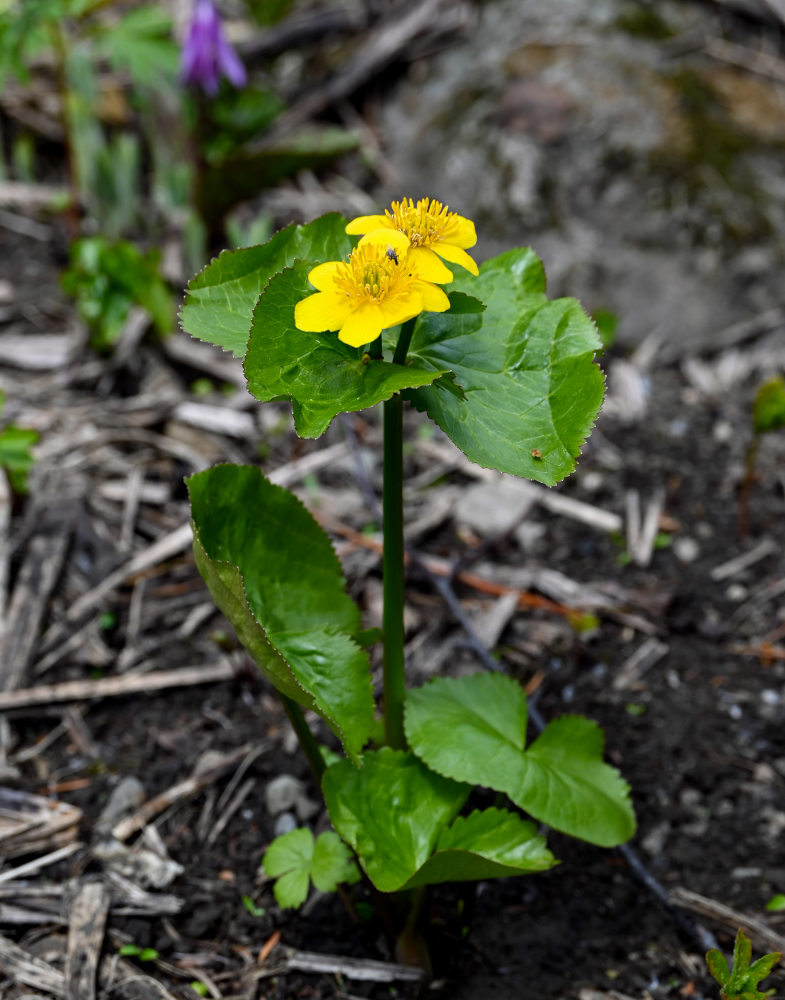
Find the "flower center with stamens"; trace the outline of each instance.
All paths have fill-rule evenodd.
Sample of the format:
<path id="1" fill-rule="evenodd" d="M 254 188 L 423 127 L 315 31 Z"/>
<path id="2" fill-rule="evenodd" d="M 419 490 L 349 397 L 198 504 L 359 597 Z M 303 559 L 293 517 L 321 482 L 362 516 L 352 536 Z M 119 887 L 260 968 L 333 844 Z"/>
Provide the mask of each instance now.
<path id="1" fill-rule="evenodd" d="M 450 217 L 455 214 L 440 202 L 426 197 L 414 203 L 412 199 L 406 198 L 399 202 L 392 202 L 392 211 L 386 210 L 386 215 L 392 225 L 409 238 L 411 247 L 428 247 L 442 239 L 449 225 Z"/>
<path id="2" fill-rule="evenodd" d="M 351 298 L 377 302 L 381 301 L 407 279 L 411 278 L 411 273 L 404 269 L 396 254 L 390 257 L 386 247 L 374 244 L 366 244 L 355 248 L 347 261 L 340 264 L 335 277 L 335 283 L 339 290 Z"/>

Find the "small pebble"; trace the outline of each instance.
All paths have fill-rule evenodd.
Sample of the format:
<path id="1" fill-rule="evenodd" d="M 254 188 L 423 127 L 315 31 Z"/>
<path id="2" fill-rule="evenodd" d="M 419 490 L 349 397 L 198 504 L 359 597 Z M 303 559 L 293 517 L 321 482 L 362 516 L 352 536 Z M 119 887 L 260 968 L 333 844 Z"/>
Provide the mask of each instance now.
<path id="1" fill-rule="evenodd" d="M 274 834 L 276 837 L 281 836 L 294 830 L 298 827 L 298 822 L 294 814 L 290 812 L 284 812 L 279 815 L 275 821 L 274 826 Z"/>
<path id="2" fill-rule="evenodd" d="M 579 484 L 586 493 L 596 493 L 602 486 L 605 480 L 605 476 L 596 470 L 592 470 L 585 473 L 580 480 Z"/>
<path id="3" fill-rule="evenodd" d="M 284 774 L 273 779 L 265 788 L 265 802 L 268 813 L 275 816 L 293 808 L 300 799 L 304 797 L 305 789 L 304 783 L 292 775 Z"/>
<path id="4" fill-rule="evenodd" d="M 748 595 L 748 591 L 746 587 L 738 583 L 731 583 L 725 591 L 726 598 L 731 601 L 738 602 L 744 600 Z"/>
<path id="5" fill-rule="evenodd" d="M 695 539 L 687 536 L 676 538 L 673 544 L 672 549 L 677 559 L 683 563 L 691 563 L 695 561 L 700 554 L 700 547 Z"/>
<path id="6" fill-rule="evenodd" d="M 771 689 L 764 689 L 760 695 L 761 700 L 765 705 L 775 706 L 779 704 L 781 699 L 780 694 L 778 691 Z"/>
<path id="7" fill-rule="evenodd" d="M 742 717 L 742 710 L 740 706 L 736 704 L 731 704 L 728 709 L 728 714 L 732 719 L 737 720 Z"/>
<path id="8" fill-rule="evenodd" d="M 712 437 L 715 443 L 724 444 L 730 442 L 736 433 L 732 424 L 726 420 L 719 420 L 714 425 L 712 429 Z"/>

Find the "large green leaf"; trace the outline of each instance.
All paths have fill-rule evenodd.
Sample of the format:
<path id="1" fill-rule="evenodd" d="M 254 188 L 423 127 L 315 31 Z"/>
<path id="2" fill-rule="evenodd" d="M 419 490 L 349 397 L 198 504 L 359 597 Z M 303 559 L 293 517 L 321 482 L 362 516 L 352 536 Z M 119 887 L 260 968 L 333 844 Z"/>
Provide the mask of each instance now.
<path id="1" fill-rule="evenodd" d="M 485 310 L 423 314 L 417 322 L 409 356 L 415 366 L 451 370 L 464 392 L 462 396 L 442 380 L 408 394 L 418 408 L 426 411 L 469 458 L 479 464 L 552 485 L 570 473 L 598 412 L 603 397 L 603 377 L 592 357 L 601 344 L 594 324 L 574 299 L 548 300 L 545 294 L 545 278 L 541 263 L 530 249 L 514 249 L 482 264 L 478 278 L 457 270 L 449 292 L 463 292 L 485 303 Z"/>
<path id="2" fill-rule="evenodd" d="M 467 817 L 458 817 L 441 835 L 435 852 L 406 884 L 405 888 L 451 881 L 472 881 L 517 875 L 546 870 L 558 863 L 546 846 L 544 837 L 538 836 L 533 824 L 508 811 L 492 808 L 481 812 L 477 810 Z"/>
<path id="3" fill-rule="evenodd" d="M 217 345 L 241 357 L 245 352 L 255 305 L 271 277 L 300 259 L 314 266 L 319 262 L 344 258 L 351 252 L 354 242 L 345 232 L 346 220 L 335 212 L 321 217 L 306 225 L 291 225 L 278 232 L 264 245 L 231 251 L 224 251 L 196 276 L 187 286 L 187 296 L 181 311 L 181 323 L 185 331 L 197 338 Z"/>
<path id="4" fill-rule="evenodd" d="M 470 791 L 469 786 L 454 782 L 430 771 L 411 754 L 383 748 L 378 751 L 364 753 L 362 769 L 356 769 L 346 760 L 333 764 L 323 775 L 323 791 L 333 826 L 357 853 L 362 866 L 375 886 L 385 892 L 396 891 L 404 886 L 427 861 L 444 829 L 457 814 Z"/>
<path id="5" fill-rule="evenodd" d="M 356 642 L 361 627 L 359 610 L 345 591 L 345 580 L 329 538 L 293 494 L 268 482 L 259 470 L 246 466 L 222 465 L 188 478 L 197 565 L 217 603 L 260 668 L 281 693 L 318 712 L 342 740 L 347 754 L 356 759 L 371 730 L 374 711 L 368 656 Z"/>
<path id="6" fill-rule="evenodd" d="M 552 722 L 527 750 L 525 746 L 527 714 L 525 693 L 513 679 L 496 673 L 481 673 L 461 678 L 439 678 L 407 694 L 405 714 L 406 736 L 414 752 L 433 770 L 454 780 L 483 785 L 504 793 L 524 811 L 560 831 L 602 846 L 614 846 L 631 838 L 636 823 L 629 799 L 629 788 L 615 769 L 603 762 L 603 733 L 596 724 L 582 717 L 564 717 Z"/>
<path id="7" fill-rule="evenodd" d="M 256 306 L 244 365 L 249 391 L 261 401 L 292 399 L 296 431 L 303 437 L 316 437 L 323 433 L 336 414 L 364 409 L 392 396 L 398 390 L 430 383 L 444 373 L 430 368 L 397 365 L 382 360 L 363 358 L 362 351 L 342 343 L 335 333 L 328 332 L 319 334 L 299 331 L 294 324 L 294 310 L 296 302 L 314 292 L 307 279 L 311 264 L 298 263 L 272 278 Z"/>

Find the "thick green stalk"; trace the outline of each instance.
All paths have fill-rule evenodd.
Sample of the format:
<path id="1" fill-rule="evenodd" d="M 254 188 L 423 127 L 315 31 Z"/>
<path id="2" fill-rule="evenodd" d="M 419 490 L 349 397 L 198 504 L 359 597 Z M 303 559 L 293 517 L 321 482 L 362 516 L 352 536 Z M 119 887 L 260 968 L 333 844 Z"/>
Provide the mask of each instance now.
<path id="1" fill-rule="evenodd" d="M 399 393 L 384 402 L 384 452 L 383 519 L 384 546 L 383 557 L 383 589 L 384 703 L 385 737 L 387 744 L 396 749 L 404 749 L 406 745 L 403 723 L 403 710 L 405 693 L 404 640 L 404 548 L 403 525 L 403 401 Z M 394 363 L 404 364 L 415 321 L 409 320 L 402 328 L 393 358 Z"/>
<path id="2" fill-rule="evenodd" d="M 279 692 L 278 692 L 284 708 L 311 769 L 318 786 L 321 786 L 321 778 L 326 768 L 325 762 L 318 744 L 304 717 L 301 707 L 296 702 Z"/>

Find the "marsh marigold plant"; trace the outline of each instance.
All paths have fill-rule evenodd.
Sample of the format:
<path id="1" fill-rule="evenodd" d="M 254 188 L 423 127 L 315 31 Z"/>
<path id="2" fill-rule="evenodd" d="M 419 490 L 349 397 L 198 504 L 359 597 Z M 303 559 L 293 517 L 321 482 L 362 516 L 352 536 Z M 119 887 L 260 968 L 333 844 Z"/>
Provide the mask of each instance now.
<path id="1" fill-rule="evenodd" d="M 263 860 L 280 906 L 300 906 L 312 884 L 322 891 L 357 881 L 357 865 L 378 890 L 412 903 L 412 913 L 386 906 L 387 924 L 399 933 L 400 954 L 417 954 L 416 915 L 429 912 L 421 892 L 438 882 L 482 880 L 544 871 L 556 863 L 536 823 L 604 847 L 627 841 L 636 827 L 627 784 L 604 759 L 603 733 L 595 723 L 576 714 L 557 719 L 533 734 L 525 689 L 503 671 L 436 677 L 420 687 L 406 686 L 403 616 L 405 601 L 403 491 L 404 407 L 412 403 L 477 464 L 552 485 L 570 473 L 602 401 L 603 377 L 593 358 L 601 344 L 595 326 L 574 298 L 547 299 L 543 266 L 532 249 L 512 248 L 478 267 L 466 251 L 477 243 L 474 224 L 436 200 L 403 198 L 382 214 L 348 220 L 335 213 L 279 231 L 264 245 L 223 253 L 192 281 L 181 318 L 186 331 L 241 356 L 249 390 L 260 401 L 292 400 L 295 429 L 303 437 L 319 437 L 337 415 L 383 405 L 383 608 L 381 633 L 366 626 L 328 536 L 296 496 L 270 481 L 258 467 L 224 464 L 189 478 L 196 564 L 245 646 L 280 696 L 324 796 L 335 834 L 296 829 L 273 841 Z M 316 713 L 332 731 L 342 751 L 326 760 L 304 709 Z M 374 686 L 367 646 L 382 642 L 382 684 Z M 485 808 L 473 785 L 497 792 L 495 806 Z M 375 341 L 375 349 L 362 356 L 354 349 Z"/>

